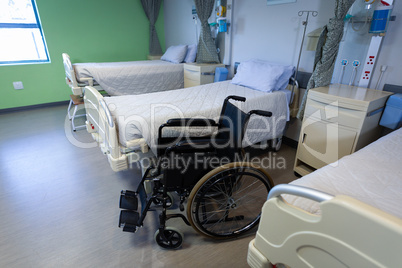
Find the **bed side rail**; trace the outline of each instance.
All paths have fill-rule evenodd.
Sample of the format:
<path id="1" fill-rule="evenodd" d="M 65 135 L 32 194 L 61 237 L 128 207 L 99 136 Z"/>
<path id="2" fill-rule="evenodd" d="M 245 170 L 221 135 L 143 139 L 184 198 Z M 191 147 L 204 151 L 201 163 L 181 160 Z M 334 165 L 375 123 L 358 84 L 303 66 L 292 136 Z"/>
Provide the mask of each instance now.
<path id="1" fill-rule="evenodd" d="M 290 86 L 291 90 L 291 96 L 289 104 L 290 105 L 292 104 L 295 98 L 295 96 L 298 96 L 299 94 L 299 85 L 297 80 L 293 77 L 291 77 L 289 81 L 290 82 L 288 86 L 288 89 Z"/>
<path id="2" fill-rule="evenodd" d="M 291 77 L 289 81 L 289 83 L 286 89 L 291 91 L 291 95 L 289 103 L 289 108 L 291 118 L 292 117 L 296 117 L 299 107 L 299 98 L 300 90 L 298 82 L 293 78 L 295 77 Z"/>
<path id="3" fill-rule="evenodd" d="M 402 262 L 402 255 L 399 251 L 402 247 L 402 220 L 350 197 L 340 195 L 333 197 L 324 193 L 294 185 L 273 187 L 270 199 L 264 204 L 260 224 L 255 239 L 249 243 L 248 263 L 253 267 L 264 267 L 264 265 L 282 263 L 292 267 L 398 267 Z M 286 202 L 279 196 L 283 194 L 294 194 L 320 201 L 321 215 L 313 215 Z"/>

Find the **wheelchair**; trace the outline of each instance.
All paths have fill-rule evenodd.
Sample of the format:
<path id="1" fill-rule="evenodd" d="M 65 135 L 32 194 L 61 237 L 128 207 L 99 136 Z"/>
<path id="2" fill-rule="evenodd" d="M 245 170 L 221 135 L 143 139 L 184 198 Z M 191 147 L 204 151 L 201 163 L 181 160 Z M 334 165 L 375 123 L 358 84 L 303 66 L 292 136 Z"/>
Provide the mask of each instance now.
<path id="1" fill-rule="evenodd" d="M 199 233 L 207 237 L 217 239 L 233 238 L 244 234 L 255 227 L 259 221 L 262 207 L 273 184 L 272 180 L 267 172 L 255 164 L 242 161 L 244 154 L 242 147 L 242 141 L 251 115 L 269 117 L 273 114 L 267 111 L 253 110 L 246 114 L 235 106 L 231 101 L 246 101 L 245 97 L 229 96 L 224 101 L 218 123 L 211 119 L 196 119 L 192 118 L 178 119 L 171 119 L 159 127 L 158 134 L 157 165 L 149 167 L 145 172 L 136 191 L 125 190 L 121 191 L 119 227 L 128 232 L 136 232 L 138 228 L 142 227 L 148 211 L 160 209 L 159 220 L 159 227 L 156 231 L 154 238 L 158 245 L 167 249 L 176 249 L 182 246 L 183 240 L 183 234 L 175 228 L 166 226 L 166 222 L 172 218 L 181 218 L 186 224 L 191 226 Z M 180 129 L 184 127 L 188 129 L 209 127 L 215 129 L 214 134 L 200 137 L 190 135 L 175 137 L 165 134 L 166 130 L 170 128 Z M 180 213 L 169 213 L 169 209 L 175 204 L 180 209 Z M 179 163 L 188 163 L 184 168 L 173 164 Z M 156 171 L 154 176 L 150 176 L 151 170 Z M 141 209 L 137 209 L 140 201 Z"/>

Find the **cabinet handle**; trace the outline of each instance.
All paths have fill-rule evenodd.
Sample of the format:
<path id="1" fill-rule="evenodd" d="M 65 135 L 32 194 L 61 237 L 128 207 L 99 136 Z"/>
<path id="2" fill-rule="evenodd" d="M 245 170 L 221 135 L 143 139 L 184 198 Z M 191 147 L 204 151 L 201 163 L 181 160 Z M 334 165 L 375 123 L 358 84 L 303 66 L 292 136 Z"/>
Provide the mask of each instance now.
<path id="1" fill-rule="evenodd" d="M 305 139 L 307 134 L 305 133 L 303 133 L 302 143 L 304 143 Z"/>
<path id="2" fill-rule="evenodd" d="M 382 108 L 379 108 L 375 110 L 368 113 L 367 112 L 367 117 L 369 117 L 378 113 L 382 112 L 384 109 L 384 107 L 380 107 Z"/>
<path id="3" fill-rule="evenodd" d="M 197 73 L 200 71 L 188 69 L 185 69 L 185 71 L 193 73 Z"/>
<path id="4" fill-rule="evenodd" d="M 215 75 L 215 72 L 201 72 L 201 75 Z"/>

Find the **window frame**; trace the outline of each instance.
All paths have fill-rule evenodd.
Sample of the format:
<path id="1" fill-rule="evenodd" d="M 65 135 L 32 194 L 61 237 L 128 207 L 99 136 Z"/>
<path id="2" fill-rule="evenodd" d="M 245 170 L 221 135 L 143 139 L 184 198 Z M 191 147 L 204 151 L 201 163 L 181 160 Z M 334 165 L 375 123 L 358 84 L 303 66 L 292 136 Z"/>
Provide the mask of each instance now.
<path id="1" fill-rule="evenodd" d="M 30 0 L 34 14 L 36 22 L 37 23 L 0 23 L 0 29 L 38 29 L 41 36 L 41 40 L 42 40 L 45 52 L 46 58 L 47 59 L 27 60 L 4 61 L 0 61 L 0 66 L 9 65 L 35 64 L 50 63 L 51 63 L 50 57 L 42 26 L 39 15 L 37 6 L 35 0 Z"/>

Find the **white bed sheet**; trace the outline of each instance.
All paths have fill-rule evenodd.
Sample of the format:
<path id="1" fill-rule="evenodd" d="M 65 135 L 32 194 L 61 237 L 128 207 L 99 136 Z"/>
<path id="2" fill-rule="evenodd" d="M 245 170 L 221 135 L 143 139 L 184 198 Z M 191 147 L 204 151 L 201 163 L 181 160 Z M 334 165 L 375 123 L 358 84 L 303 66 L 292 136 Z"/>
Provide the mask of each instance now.
<path id="1" fill-rule="evenodd" d="M 266 140 L 282 136 L 284 128 L 289 117 L 288 101 L 290 90 L 278 91 L 271 93 L 265 93 L 241 86 L 231 84 L 230 80 L 183 89 L 132 96 L 121 96 L 104 98 L 113 116 L 118 127 L 119 137 L 119 141 L 121 145 L 126 146 L 128 141 L 143 137 L 154 152 L 156 151 L 157 132 L 159 127 L 169 119 L 174 118 L 207 118 L 218 119 L 224 99 L 230 95 L 236 95 L 246 97 L 246 103 L 234 102 L 239 108 L 246 112 L 254 109 L 267 110 L 272 112 L 273 116 L 267 120 L 263 121 L 262 117 L 252 116 L 250 121 L 243 144 L 245 146 Z M 206 132 L 199 132 L 198 135 L 208 134 Z"/>
<path id="2" fill-rule="evenodd" d="M 148 93 L 159 91 L 178 89 L 184 87 L 184 77 L 183 64 L 175 64 L 170 62 L 159 60 L 149 60 L 145 61 L 114 62 L 100 63 L 77 63 L 73 65 L 78 81 L 83 83 L 80 79 L 87 77 L 92 77 L 110 96 L 127 95 L 132 95 Z"/>
<path id="3" fill-rule="evenodd" d="M 371 144 L 352 154 L 342 158 L 333 166 L 329 165 L 290 183 L 320 190 L 333 195 L 341 194 L 350 196 L 402 219 L 402 128 L 383 137 Z M 284 195 L 285 200 L 290 203 L 314 214 L 319 214 L 320 210 L 317 203 L 303 198 Z"/>

